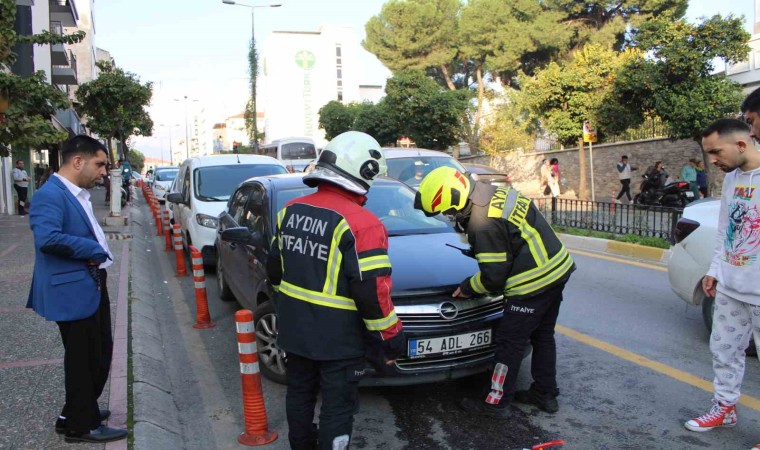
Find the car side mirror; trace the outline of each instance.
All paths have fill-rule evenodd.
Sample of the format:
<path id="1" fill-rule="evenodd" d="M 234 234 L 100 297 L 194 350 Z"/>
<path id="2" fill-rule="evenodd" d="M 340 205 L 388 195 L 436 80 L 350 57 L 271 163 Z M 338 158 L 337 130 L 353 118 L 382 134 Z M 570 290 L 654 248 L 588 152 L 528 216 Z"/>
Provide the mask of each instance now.
<path id="1" fill-rule="evenodd" d="M 221 238 L 223 241 L 245 245 L 250 245 L 258 248 L 263 247 L 264 243 L 263 237 L 260 233 L 252 232 L 246 227 L 234 227 L 222 231 Z"/>
<path id="2" fill-rule="evenodd" d="M 173 192 L 175 193 L 170 193 L 166 195 L 165 199 L 169 202 L 179 204 L 185 204 L 182 194 L 178 192 Z"/>

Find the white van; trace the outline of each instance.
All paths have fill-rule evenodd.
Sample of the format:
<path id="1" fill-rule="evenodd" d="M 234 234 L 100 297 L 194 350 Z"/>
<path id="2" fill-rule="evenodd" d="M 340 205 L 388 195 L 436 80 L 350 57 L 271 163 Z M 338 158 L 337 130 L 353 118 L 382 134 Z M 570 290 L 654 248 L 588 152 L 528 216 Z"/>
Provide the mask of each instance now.
<path id="1" fill-rule="evenodd" d="M 282 161 L 290 172 L 303 172 L 309 164 L 311 162 L 317 159 L 317 153 L 315 144 L 312 138 L 305 137 L 292 137 L 275 140 L 268 144 L 263 145 L 258 148 L 260 154 L 272 157 Z"/>
<path id="2" fill-rule="evenodd" d="M 268 156 L 241 154 L 226 154 L 191 158 L 184 161 L 180 167 L 175 184 L 176 191 L 168 194 L 165 199 L 172 204 L 173 222 L 180 225 L 185 248 L 192 245 L 201 251 L 205 265 L 212 265 L 216 263 L 215 247 L 216 231 L 219 214 L 224 210 L 229 198 L 240 183 L 252 177 L 275 174 L 287 173 L 287 169 L 282 162 Z"/>

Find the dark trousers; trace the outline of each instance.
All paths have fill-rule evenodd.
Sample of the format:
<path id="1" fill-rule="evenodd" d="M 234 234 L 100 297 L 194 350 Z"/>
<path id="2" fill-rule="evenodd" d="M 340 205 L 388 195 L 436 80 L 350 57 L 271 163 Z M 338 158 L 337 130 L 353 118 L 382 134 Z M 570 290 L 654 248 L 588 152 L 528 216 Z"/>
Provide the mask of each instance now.
<path id="1" fill-rule="evenodd" d="M 548 290 L 534 297 L 517 300 L 506 299 L 504 313 L 495 333 L 495 363 L 497 368 L 494 373 L 496 376 L 500 364 L 506 366 L 506 375 L 503 379 L 503 395 L 500 395 L 503 400 L 498 406 L 505 406 L 513 397 L 516 390 L 515 384 L 526 347 L 529 341 L 533 347 L 531 366 L 531 372 L 534 382 L 532 387 L 538 392 L 555 396 L 559 394 L 556 379 L 556 350 L 554 331 L 562 298 L 564 283 Z"/>
<path id="2" fill-rule="evenodd" d="M 624 194 L 625 194 L 630 202 L 632 199 L 630 191 L 630 184 L 631 180 L 629 179 L 621 179 L 620 182 L 622 186 L 621 189 L 616 198 L 619 200 Z"/>
<path id="3" fill-rule="evenodd" d="M 26 213 L 25 207 L 27 200 L 27 194 L 28 188 L 19 186 L 14 184 L 14 187 L 17 193 L 18 201 L 18 215 L 25 215 Z"/>
<path id="4" fill-rule="evenodd" d="M 289 440 L 292 450 L 333 449 L 333 442 L 337 437 L 338 442 L 345 439 L 346 447 L 335 448 L 347 448 L 352 433 L 353 417 L 358 409 L 358 383 L 364 372 L 364 358 L 328 361 L 317 361 L 288 352 L 287 373 L 286 411 L 289 428 Z M 317 395 L 321 390 L 322 402 L 319 419 L 319 427 L 318 432 L 313 424 Z"/>
<path id="5" fill-rule="evenodd" d="M 66 397 L 61 416 L 66 417 L 67 432 L 84 433 L 96 428 L 100 425 L 100 418 L 98 400 L 108 379 L 112 356 L 113 344 L 111 329 L 110 302 L 106 286 L 107 277 L 105 269 L 99 269 L 101 296 L 99 308 L 92 316 L 79 320 L 57 322 L 65 349 L 64 364 Z"/>

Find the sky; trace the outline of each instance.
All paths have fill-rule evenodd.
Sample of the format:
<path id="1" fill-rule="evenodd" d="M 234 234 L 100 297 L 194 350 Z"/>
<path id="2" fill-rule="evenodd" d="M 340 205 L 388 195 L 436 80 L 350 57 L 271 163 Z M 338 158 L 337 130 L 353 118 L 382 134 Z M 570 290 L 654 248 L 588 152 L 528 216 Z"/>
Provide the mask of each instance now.
<path id="1" fill-rule="evenodd" d="M 249 94 L 247 52 L 251 34 L 251 9 L 242 6 L 223 4 L 221 0 L 95 0 L 95 45 L 110 52 L 117 65 L 139 76 L 141 82 L 153 82 L 154 94 L 149 111 L 155 124 L 153 136 L 134 138 L 132 146 L 148 156 L 168 159 L 169 135 L 175 146 L 185 133 L 185 95 L 190 116 L 199 111 L 206 117 L 208 127 L 242 111 Z M 365 38 L 364 24 L 381 11 L 384 0 L 288 0 L 252 1 L 243 2 L 250 5 L 265 5 L 281 3 L 281 7 L 259 7 L 254 9 L 256 43 L 261 47 L 267 35 L 274 31 L 317 31 L 322 24 L 351 25 L 358 40 Z M 745 28 L 752 33 L 754 0 L 691 0 L 687 16 L 692 21 L 700 17 L 731 13 L 745 16 Z M 372 55 L 368 53 L 362 58 L 364 74 L 361 84 L 382 84 L 391 73 Z"/>

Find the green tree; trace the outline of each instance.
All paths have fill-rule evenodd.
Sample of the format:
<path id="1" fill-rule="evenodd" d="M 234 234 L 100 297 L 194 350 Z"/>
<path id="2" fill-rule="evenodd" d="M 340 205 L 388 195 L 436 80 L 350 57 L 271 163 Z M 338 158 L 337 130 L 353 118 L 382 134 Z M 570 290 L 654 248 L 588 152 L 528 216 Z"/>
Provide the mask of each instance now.
<path id="1" fill-rule="evenodd" d="M 70 107 L 70 102 L 65 93 L 48 83 L 44 71 L 39 71 L 28 78 L 23 78 L 10 72 L 10 67 L 16 56 L 12 50 L 17 43 L 24 43 L 36 45 L 62 43 L 71 44 L 81 41 L 86 34 L 80 31 L 64 36 L 55 35 L 46 30 L 37 35 L 18 36 L 13 29 L 16 15 L 16 0 L 0 0 L 0 91 L 8 96 L 10 105 L 5 122 L 0 125 L 0 156 L 9 156 L 9 145 L 18 148 L 37 148 L 63 140 L 68 136 L 56 130 L 52 126 L 50 118 L 58 110 Z"/>
<path id="2" fill-rule="evenodd" d="M 352 130 L 355 122 L 357 110 L 336 100 L 333 100 L 324 105 L 318 112 L 319 118 L 319 127 L 325 130 L 325 139 L 330 140 L 336 136 L 346 131 Z"/>
<path id="3" fill-rule="evenodd" d="M 248 59 L 249 63 L 249 75 L 251 87 L 251 97 L 246 104 L 245 113 L 245 123 L 250 145 L 254 149 L 258 148 L 259 137 L 257 119 L 256 88 L 258 76 L 258 54 L 253 37 L 249 47 Z"/>
<path id="4" fill-rule="evenodd" d="M 152 95 L 152 82 L 141 84 L 138 76 L 114 66 L 107 62 L 97 62 L 97 66 L 101 72 L 97 79 L 80 85 L 77 94 L 80 104 L 81 111 L 88 116 L 88 127 L 100 136 L 107 139 L 110 147 L 112 138 L 118 138 L 122 144 L 120 158 L 128 153 L 126 141 L 132 136 L 151 136 L 153 127 L 153 122 L 145 108 L 149 105 Z"/>
<path id="5" fill-rule="evenodd" d="M 128 151 L 128 155 L 127 160 L 130 164 L 135 172 L 141 173 L 144 166 L 145 160 L 143 153 L 136 149 L 130 148 Z"/>
<path id="6" fill-rule="evenodd" d="M 534 142 L 530 118 L 528 114 L 510 98 L 506 103 L 496 108 L 492 119 L 487 122 L 483 128 L 480 143 L 480 148 L 487 153 L 494 154 L 501 151 L 528 148 Z"/>

